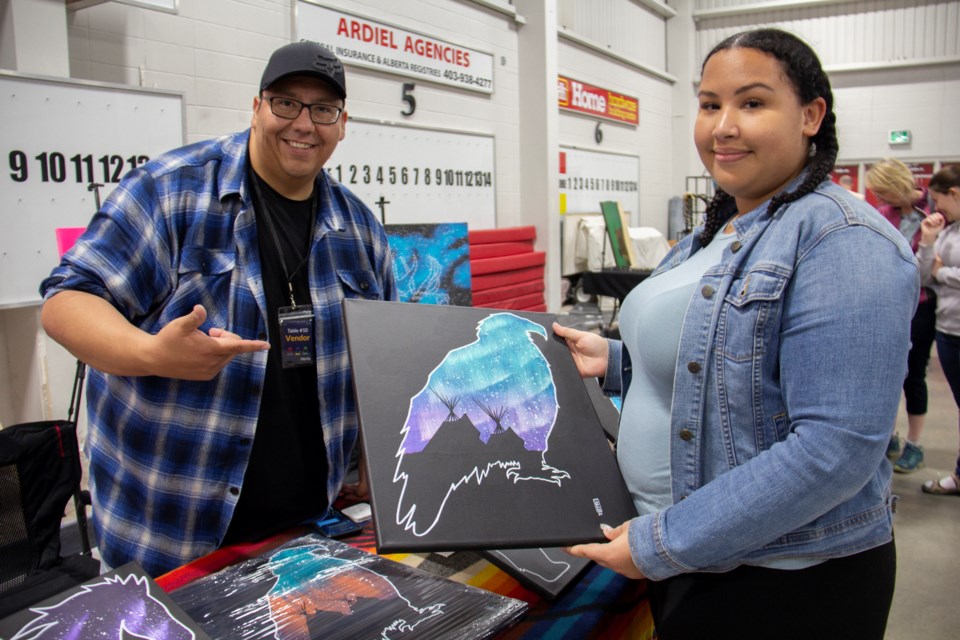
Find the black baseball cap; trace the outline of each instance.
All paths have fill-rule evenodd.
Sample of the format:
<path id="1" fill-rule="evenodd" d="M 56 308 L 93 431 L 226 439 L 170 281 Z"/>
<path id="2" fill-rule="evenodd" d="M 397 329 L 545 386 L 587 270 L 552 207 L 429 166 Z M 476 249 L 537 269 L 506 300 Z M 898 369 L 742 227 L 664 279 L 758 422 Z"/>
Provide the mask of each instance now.
<path id="1" fill-rule="evenodd" d="M 343 64 L 333 53 L 318 43 L 305 40 L 281 46 L 272 54 L 263 73 L 260 84 L 261 92 L 275 82 L 289 76 L 302 75 L 315 77 L 330 83 L 341 99 L 346 99 L 345 78 Z"/>

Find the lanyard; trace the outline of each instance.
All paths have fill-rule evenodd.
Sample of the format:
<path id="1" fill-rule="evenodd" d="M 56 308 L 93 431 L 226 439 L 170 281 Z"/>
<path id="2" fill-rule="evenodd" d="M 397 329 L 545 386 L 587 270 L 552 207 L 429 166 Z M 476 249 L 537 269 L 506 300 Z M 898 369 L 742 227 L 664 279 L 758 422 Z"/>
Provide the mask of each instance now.
<path id="1" fill-rule="evenodd" d="M 263 217 L 269 229 L 287 281 L 292 309 L 296 309 L 296 305 L 292 283 L 294 277 L 307 261 L 309 257 L 309 244 L 306 255 L 300 256 L 298 251 L 299 262 L 292 272 L 288 270 L 274 221 L 270 213 L 270 205 L 264 197 L 259 185 L 260 177 L 254 173 L 252 181 L 255 193 L 260 204 Z M 318 209 L 319 189 L 315 186 L 312 199 L 310 233 L 313 233 Z M 293 250 L 296 251 L 296 246 L 287 235 L 287 240 Z"/>

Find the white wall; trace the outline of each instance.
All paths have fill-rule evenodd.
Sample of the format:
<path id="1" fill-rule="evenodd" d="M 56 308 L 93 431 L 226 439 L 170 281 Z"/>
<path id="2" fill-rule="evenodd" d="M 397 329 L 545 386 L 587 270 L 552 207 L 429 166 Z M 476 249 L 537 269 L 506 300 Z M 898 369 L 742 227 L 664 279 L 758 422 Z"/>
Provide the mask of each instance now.
<path id="1" fill-rule="evenodd" d="M 905 160 L 960 160 L 960 126 L 956 126 L 960 92 L 960 64 L 956 65 L 884 71 L 833 73 L 831 77 L 837 109 L 841 162 L 871 161 L 887 156 L 893 156 Z M 889 145 L 887 135 L 890 130 L 910 130 L 912 139 L 908 145 Z"/>
<path id="2" fill-rule="evenodd" d="M 417 81 L 417 111 L 410 120 L 400 115 L 402 77 L 348 66 L 351 116 L 366 119 L 483 133 L 495 139 L 497 226 L 532 224 L 538 227 L 538 248 L 548 250 L 548 305 L 558 308 L 559 225 L 556 187 L 558 145 L 639 155 L 641 207 L 635 223 L 667 231 L 667 200 L 685 191 L 685 176 L 704 174 L 692 144 L 692 124 L 696 112 L 695 89 L 702 55 L 726 33 L 763 24 L 781 24 L 816 45 L 835 85 L 843 161 L 867 161 L 889 155 L 918 160 L 960 159 L 960 128 L 955 126 L 956 105 L 960 103 L 960 0 L 909 0 L 788 2 L 783 10 L 767 0 L 593 0 L 323 0 L 318 3 L 494 54 L 495 90 L 491 96 Z M 247 128 L 253 98 L 266 59 L 275 48 L 295 38 L 295 0 L 180 0 L 176 15 L 112 2 L 68 12 L 61 0 L 0 0 L 0 67 L 184 92 L 187 142 Z M 41 334 L 36 309 L 0 309 L 0 422 L 6 423 L 65 416 L 76 360 Z M 558 73 L 640 99 L 640 123 L 637 128 L 606 121 L 601 145 L 593 140 L 596 119 L 556 111 L 549 106 L 549 87 Z M 887 129 L 911 129 L 914 140 L 908 148 L 886 145 Z M 537 63 L 524 65 L 523 51 L 537 52 Z M 40 37 L 33 32 L 38 20 L 46 26 Z"/>
<path id="3" fill-rule="evenodd" d="M 867 162 L 890 156 L 906 160 L 942 161 L 960 159 L 960 128 L 955 126 L 957 106 L 960 102 L 960 0 L 879 0 L 875 2 L 856 2 L 848 0 L 821 0 L 778 3 L 758 0 L 694 0 L 692 4 L 698 62 L 717 42 L 736 32 L 760 26 L 775 26 L 795 33 L 815 48 L 834 88 L 840 146 L 839 163 Z M 913 139 L 911 145 L 890 145 L 887 141 L 888 130 L 911 130 Z M 698 163 L 691 161 L 691 171 L 698 171 Z"/>
<path id="4" fill-rule="evenodd" d="M 180 0 L 178 13 L 174 14 L 115 3 L 106 3 L 68 13 L 71 77 L 82 79 L 180 91 L 184 93 L 187 143 L 244 129 L 249 126 L 252 103 L 264 65 L 271 52 L 292 39 L 292 0 Z"/>
<path id="5" fill-rule="evenodd" d="M 335 8 L 407 30 L 431 35 L 464 47 L 494 54 L 494 90 L 491 95 L 352 66 L 347 60 L 348 109 L 352 117 L 447 130 L 489 134 L 494 137 L 497 227 L 515 226 L 522 223 L 519 203 L 520 181 L 518 68 L 518 26 L 509 15 L 489 10 L 474 2 L 442 0 L 398 0 L 389 3 L 366 0 L 342 0 L 335 3 L 316 2 L 316 4 Z M 403 82 L 416 82 L 414 94 L 417 106 L 412 116 L 406 117 L 400 113 L 408 107 L 401 99 Z"/>
<path id="6" fill-rule="evenodd" d="M 633 226 L 652 226 L 667 235 L 667 202 L 673 193 L 671 172 L 672 160 L 671 123 L 673 114 L 672 95 L 672 83 L 566 41 L 562 41 L 559 50 L 560 74 L 636 98 L 639 102 L 639 126 L 603 120 L 601 125 L 603 134 L 602 142 L 596 143 L 594 136 L 598 118 L 564 111 L 560 113 L 559 144 L 600 152 L 620 153 L 638 156 L 640 161 L 640 212 L 631 211 Z"/>
<path id="7" fill-rule="evenodd" d="M 63 383 L 62 372 L 71 371 L 70 363 L 70 355 L 46 336 L 39 327 L 39 306 L 26 306 L 17 308 L 0 308 L 0 424 L 7 425 L 66 415 L 71 385 Z M 66 14 L 61 0 L 4 0 L 0 9 L 0 32 L 3 42 L 0 48 L 0 67 L 38 75 L 65 76 L 68 71 Z M 56 375 L 53 381 L 48 374 L 52 371 Z"/>

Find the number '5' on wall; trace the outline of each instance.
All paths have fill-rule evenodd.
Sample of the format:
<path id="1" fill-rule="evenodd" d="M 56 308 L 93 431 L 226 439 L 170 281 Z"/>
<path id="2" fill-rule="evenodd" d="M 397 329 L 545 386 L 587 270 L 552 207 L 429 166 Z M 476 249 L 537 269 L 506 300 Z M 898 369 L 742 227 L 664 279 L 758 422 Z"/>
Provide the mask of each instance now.
<path id="1" fill-rule="evenodd" d="M 406 103 L 408 108 L 407 110 L 401 112 L 402 115 L 407 116 L 412 116 L 416 109 L 416 100 L 412 93 L 415 88 L 415 83 L 409 82 L 411 83 L 404 83 L 402 89 L 402 101 Z"/>

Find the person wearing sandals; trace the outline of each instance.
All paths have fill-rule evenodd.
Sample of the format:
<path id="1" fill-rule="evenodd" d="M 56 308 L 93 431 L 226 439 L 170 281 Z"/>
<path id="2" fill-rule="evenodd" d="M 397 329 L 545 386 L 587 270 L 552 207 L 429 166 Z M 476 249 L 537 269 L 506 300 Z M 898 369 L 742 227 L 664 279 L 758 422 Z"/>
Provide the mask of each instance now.
<path id="1" fill-rule="evenodd" d="M 554 333 L 565 339 L 582 377 L 602 377 L 605 392 L 623 396 L 616 458 L 639 515 L 626 522 L 601 527 L 607 542 L 572 546 L 568 551 L 632 578 L 645 578 L 658 639 L 831 637 L 882 640 L 894 590 L 897 557 L 892 536 L 892 467 L 884 456 L 898 409 L 909 349 L 910 324 L 919 295 L 920 275 L 910 243 L 873 208 L 830 180 L 839 147 L 831 86 L 814 51 L 796 36 L 775 28 L 731 35 L 708 54 L 701 71 L 694 137 L 699 156 L 719 188 L 707 208 L 705 223 L 677 243 L 652 275 L 630 292 L 620 310 L 620 341 L 554 324 Z"/>
<path id="2" fill-rule="evenodd" d="M 938 357 L 956 403 L 960 408 L 960 223 L 960 167 L 955 165 L 943 168 L 934 175 L 929 184 L 930 194 L 934 201 L 937 212 L 925 219 L 921 225 L 921 236 L 917 256 L 921 271 L 923 284 L 931 287 L 937 292 L 936 323 L 936 340 Z M 935 481 L 929 480 L 922 485 L 922 490 L 927 493 L 939 495 L 960 495 L 960 455 L 954 472 Z"/>
<path id="3" fill-rule="evenodd" d="M 935 334 L 936 294 L 928 287 L 923 287 L 911 325 L 911 348 L 908 358 L 908 367 L 903 387 L 908 424 L 908 435 L 902 447 L 898 433 L 892 436 L 886 453 L 894 462 L 894 472 L 909 473 L 923 467 L 924 453 L 920 443 L 928 406 L 928 391 L 926 381 L 926 373 Z M 893 158 L 885 158 L 871 167 L 866 174 L 866 185 L 880 201 L 878 211 L 901 232 L 916 253 L 921 236 L 920 224 L 933 210 L 927 189 L 917 185 L 909 168 L 902 162 Z"/>

